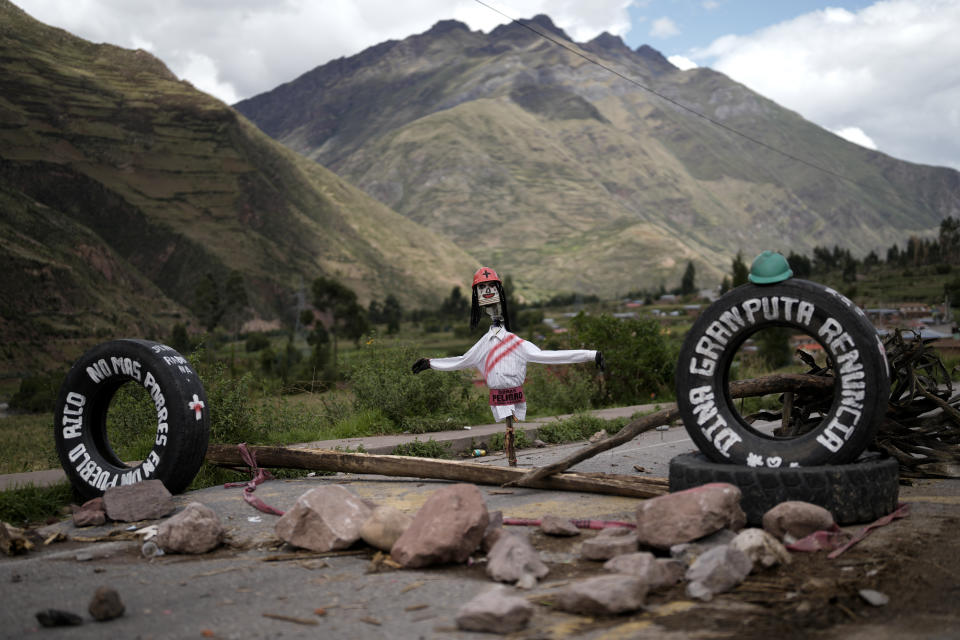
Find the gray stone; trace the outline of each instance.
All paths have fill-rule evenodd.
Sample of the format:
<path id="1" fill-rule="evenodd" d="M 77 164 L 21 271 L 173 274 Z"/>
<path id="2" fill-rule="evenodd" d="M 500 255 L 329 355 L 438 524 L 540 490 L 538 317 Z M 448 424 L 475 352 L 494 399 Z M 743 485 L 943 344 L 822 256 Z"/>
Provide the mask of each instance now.
<path id="1" fill-rule="evenodd" d="M 617 556 L 607 561 L 604 565 L 604 569 L 613 572 L 636 576 L 645 580 L 651 590 L 674 585 L 682 580 L 687 567 L 682 563 L 676 560 L 656 557 L 650 552 L 636 552 Z"/>
<path id="2" fill-rule="evenodd" d="M 119 594 L 115 589 L 101 585 L 96 591 L 88 607 L 88 611 L 93 618 L 98 621 L 108 621 L 119 617 L 123 615 L 125 611 L 125 607 L 120 598 Z"/>
<path id="3" fill-rule="evenodd" d="M 516 583 L 527 574 L 539 579 L 550 573 L 547 565 L 543 563 L 537 552 L 526 537 L 510 533 L 504 533 L 487 555 L 486 573 L 492 579 L 499 582 Z"/>
<path id="4" fill-rule="evenodd" d="M 684 563 L 670 558 L 658 558 L 657 561 L 661 568 L 663 582 L 658 585 L 651 584 L 651 589 L 665 586 L 671 586 L 681 582 L 684 578 L 687 567 Z"/>
<path id="5" fill-rule="evenodd" d="M 133 522 L 142 520 L 162 518 L 172 513 L 176 507 L 170 493 L 160 480 L 148 480 L 134 484 L 107 488 L 103 496 L 103 502 L 106 515 L 110 520 L 125 522 Z"/>
<path id="6" fill-rule="evenodd" d="M 534 613 L 534 606 L 524 598 L 512 595 L 508 588 L 501 586 L 497 586 L 475 597 L 463 605 L 458 611 L 455 618 L 458 628 L 463 630 L 505 634 L 525 629 Z"/>
<path id="7" fill-rule="evenodd" d="M 634 611 L 643 607 L 648 588 L 647 583 L 640 577 L 623 574 L 614 574 L 594 577 L 572 583 L 554 595 L 554 606 L 558 609 L 572 613 L 587 615 L 610 615 Z"/>
<path id="8" fill-rule="evenodd" d="M 736 538 L 737 534 L 727 529 L 721 529 L 721 530 L 691 542 L 677 544 L 670 547 L 670 556 L 682 562 L 689 567 L 697 557 L 706 551 L 712 548 L 729 544 Z"/>
<path id="9" fill-rule="evenodd" d="M 543 533 L 547 535 L 558 536 L 575 536 L 580 534 L 580 529 L 569 519 L 562 518 L 554 515 L 546 515 L 541 520 L 540 528 Z"/>
<path id="10" fill-rule="evenodd" d="M 73 525 L 77 527 L 96 526 L 106 523 L 106 514 L 104 508 L 103 497 L 97 497 L 86 502 L 81 506 L 71 505 Z"/>
<path id="11" fill-rule="evenodd" d="M 628 530 L 619 529 L 605 530 L 600 534 L 583 542 L 581 546 L 581 556 L 586 559 L 592 560 L 605 561 L 623 554 L 636 552 L 638 548 L 636 534 Z M 607 531 L 612 531 L 608 534 L 603 533 Z"/>
<path id="12" fill-rule="evenodd" d="M 360 539 L 360 528 L 370 518 L 372 511 L 366 503 L 341 485 L 330 485 L 314 488 L 299 496 L 293 507 L 289 510 L 276 522 L 275 531 L 278 537 L 291 545 L 314 551 L 322 552 L 347 548 Z"/>
<path id="13" fill-rule="evenodd" d="M 219 546 L 224 539 L 225 531 L 216 513 L 210 508 L 200 502 L 191 502 L 179 513 L 164 521 L 157 526 L 158 531 L 155 541 L 158 547 L 167 553 L 179 553 L 198 554 L 205 553 Z"/>
<path id="14" fill-rule="evenodd" d="M 763 529 L 772 535 L 778 540 L 788 539 L 792 542 L 820 530 L 832 530 L 835 526 L 834 518 L 828 510 L 818 505 L 800 501 L 787 501 L 777 505 L 766 512 L 762 518 Z"/>
<path id="15" fill-rule="evenodd" d="M 591 443 L 595 443 L 608 437 L 608 433 L 605 429 L 601 429 L 601 430 L 595 433 L 589 437 L 588 441 Z"/>
<path id="16" fill-rule="evenodd" d="M 890 598 L 886 594 L 870 589 L 862 589 L 858 591 L 862 599 L 871 605 L 876 607 L 883 606 L 889 603 Z"/>
<path id="17" fill-rule="evenodd" d="M 693 541 L 725 528 L 737 531 L 745 525 L 746 517 L 740 505 L 741 492 L 736 486 L 725 483 L 713 483 L 641 501 L 636 512 L 638 538 L 640 545 L 665 550 L 676 544 Z"/>
<path id="18" fill-rule="evenodd" d="M 730 544 L 744 552 L 751 560 L 755 568 L 767 568 L 781 564 L 789 564 L 792 560 L 789 551 L 775 538 L 770 534 L 762 529 L 754 528 L 750 528 L 741 530 Z"/>
<path id="19" fill-rule="evenodd" d="M 488 513 L 488 524 L 485 530 L 481 545 L 481 548 L 484 553 L 489 553 L 501 535 L 505 533 L 503 526 L 503 518 L 502 511 L 498 510 Z"/>
<path id="20" fill-rule="evenodd" d="M 413 521 L 391 550 L 392 559 L 408 569 L 440 564 L 465 562 L 480 545 L 489 522 L 489 516 L 483 496 L 477 487 L 471 484 L 455 484 L 438 490 L 429 497 L 414 517 Z"/>
<path id="21" fill-rule="evenodd" d="M 657 559 L 651 552 L 634 552 L 616 556 L 607 561 L 602 567 L 608 571 L 641 577 L 649 586 L 661 581 L 662 567 L 657 563 Z"/>
<path id="22" fill-rule="evenodd" d="M 71 612 L 57 609 L 47 609 L 36 612 L 35 616 L 39 623 L 44 627 L 75 626 L 83 623 L 83 618 L 80 616 Z"/>
<path id="23" fill-rule="evenodd" d="M 599 537 L 609 537 L 628 536 L 634 534 L 634 529 L 630 527 L 620 526 L 612 526 L 610 527 L 606 527 L 600 530 L 597 535 Z"/>
<path id="24" fill-rule="evenodd" d="M 752 562 L 742 551 L 729 545 L 712 548 L 700 555 L 688 569 L 685 577 L 689 581 L 686 590 L 688 596 L 706 601 L 711 600 L 714 595 L 728 591 L 742 582 L 752 569 Z"/>
<path id="25" fill-rule="evenodd" d="M 384 505 L 374 508 L 370 518 L 360 527 L 360 537 L 369 545 L 382 551 L 389 552 L 397 540 L 412 522 L 412 517 L 393 506 Z"/>

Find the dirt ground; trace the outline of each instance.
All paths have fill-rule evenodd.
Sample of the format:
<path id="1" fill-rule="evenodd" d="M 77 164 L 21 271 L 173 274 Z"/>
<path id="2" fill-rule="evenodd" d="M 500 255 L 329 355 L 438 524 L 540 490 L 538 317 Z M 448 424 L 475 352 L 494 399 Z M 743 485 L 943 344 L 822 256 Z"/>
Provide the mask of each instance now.
<path id="1" fill-rule="evenodd" d="M 960 522 L 960 502 L 956 493 L 958 481 L 919 480 L 901 488 L 901 502 L 910 503 L 910 515 L 873 530 L 869 536 L 832 560 L 826 552 L 792 553 L 792 563 L 755 573 L 731 593 L 719 595 L 708 603 L 690 603 L 682 585 L 648 594 L 646 612 L 595 620 L 580 627 L 578 632 L 604 638 L 776 638 L 780 640 L 815 638 L 860 638 L 874 640 L 889 638 L 960 638 L 960 544 L 957 539 Z M 551 571 L 544 587 L 598 574 L 598 563 L 580 560 L 572 563 L 548 563 Z M 532 533 L 531 542 L 546 557 L 569 551 L 570 540 Z M 889 596 L 889 602 L 881 606 L 870 605 L 859 593 L 866 588 Z M 514 635 L 523 638 L 552 637 L 528 632 Z M 853 535 L 864 526 L 843 527 Z M 593 633 L 605 629 L 610 633 L 597 636 Z"/>
<path id="2" fill-rule="evenodd" d="M 919 480 L 901 488 L 901 502 L 910 503 L 910 515 L 873 530 L 870 535 L 832 560 L 827 552 L 793 553 L 791 564 L 755 573 L 731 593 L 721 594 L 708 603 L 691 603 L 684 592 L 685 584 L 648 594 L 646 610 L 632 615 L 583 620 L 572 634 L 603 638 L 776 638 L 780 640 L 816 638 L 859 638 L 877 640 L 888 638 L 960 638 L 960 544 L 957 540 L 960 521 L 960 501 L 956 495 L 959 481 Z M 576 559 L 558 562 L 550 559 L 571 558 L 572 539 L 549 537 L 533 529 L 530 540 L 546 560 L 551 572 L 542 584 L 548 591 L 529 597 L 532 601 L 549 605 L 549 590 L 579 579 L 602 574 L 599 563 Z M 881 606 L 870 605 L 859 593 L 866 588 L 889 596 L 889 602 Z M 533 629 L 510 635 L 516 638 L 554 638 L 555 634 Z M 482 565 L 459 569 L 464 575 L 486 580 Z M 844 527 L 845 532 L 856 534 L 863 526 Z M 584 532 L 576 541 L 596 533 Z"/>
<path id="3" fill-rule="evenodd" d="M 960 544 L 957 540 L 960 508 L 954 492 L 956 481 L 919 481 L 901 489 L 900 501 L 910 503 L 911 515 L 874 530 L 868 537 L 833 560 L 824 552 L 792 554 L 793 563 L 754 574 L 731 593 L 723 594 L 705 606 L 699 606 L 695 614 L 687 610 L 655 619 L 660 629 L 684 633 L 684 637 L 709 638 L 777 638 L 781 640 L 796 638 L 960 638 Z M 648 604 L 657 605 L 684 599 L 682 585 L 665 592 L 650 594 Z M 863 589 L 877 590 L 891 598 L 885 606 L 872 606 L 858 594 Z M 851 526 L 844 531 L 855 532 L 863 527 Z"/>

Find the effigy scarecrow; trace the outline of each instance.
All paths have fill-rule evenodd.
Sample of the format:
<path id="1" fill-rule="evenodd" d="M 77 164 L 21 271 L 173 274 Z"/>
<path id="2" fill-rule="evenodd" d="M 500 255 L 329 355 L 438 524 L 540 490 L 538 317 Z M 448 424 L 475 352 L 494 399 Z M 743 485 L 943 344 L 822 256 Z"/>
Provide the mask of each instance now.
<path id="1" fill-rule="evenodd" d="M 492 321 L 490 329 L 468 352 L 461 356 L 417 360 L 412 367 L 414 374 L 429 369 L 448 371 L 476 368 L 484 377 L 489 390 L 489 403 L 496 422 L 506 421 L 505 446 L 510 466 L 516 466 L 513 420 L 522 421 L 526 414 L 526 398 L 522 388 L 528 362 L 552 365 L 594 361 L 599 369 L 603 370 L 603 358 L 600 351 L 588 350 L 558 350 L 546 351 L 510 332 L 507 304 L 501 281 L 494 270 L 483 267 L 475 273 L 472 286 L 471 330 L 479 324 L 483 309 Z"/>

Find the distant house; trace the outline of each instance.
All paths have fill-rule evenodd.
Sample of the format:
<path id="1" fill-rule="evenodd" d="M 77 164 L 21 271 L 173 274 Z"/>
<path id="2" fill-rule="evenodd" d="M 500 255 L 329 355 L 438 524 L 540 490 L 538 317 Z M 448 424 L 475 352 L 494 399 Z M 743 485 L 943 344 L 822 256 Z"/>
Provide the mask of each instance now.
<path id="1" fill-rule="evenodd" d="M 898 307 L 898 311 L 903 318 L 919 318 L 931 315 L 931 307 L 926 304 L 914 302 L 900 304 Z"/>
<path id="2" fill-rule="evenodd" d="M 864 310 L 868 318 L 874 325 L 879 327 L 886 326 L 897 323 L 902 319 L 898 308 L 890 307 L 882 307 L 880 308 L 868 308 Z"/>
<path id="3" fill-rule="evenodd" d="M 789 342 L 791 350 L 801 349 L 810 352 L 823 352 L 823 346 L 816 340 L 810 336 L 805 334 L 797 334 L 790 337 Z"/>

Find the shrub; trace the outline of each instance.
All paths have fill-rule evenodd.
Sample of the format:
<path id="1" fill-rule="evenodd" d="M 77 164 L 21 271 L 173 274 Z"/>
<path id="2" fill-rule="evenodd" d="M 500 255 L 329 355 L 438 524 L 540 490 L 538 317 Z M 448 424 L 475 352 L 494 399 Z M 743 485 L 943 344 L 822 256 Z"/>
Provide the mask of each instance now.
<path id="1" fill-rule="evenodd" d="M 441 443 L 431 439 L 425 442 L 416 439 L 412 442 L 404 443 L 396 446 L 391 453 L 394 455 L 433 458 L 448 459 L 453 458 L 450 443 Z"/>
<path id="2" fill-rule="evenodd" d="M 661 333 L 660 325 L 653 319 L 618 319 L 608 314 L 590 316 L 580 313 L 572 320 L 570 341 L 573 348 L 585 348 L 602 350 L 605 359 L 604 388 L 601 397 L 602 404 L 632 404 L 648 400 L 651 393 L 672 395 L 676 352 Z"/>
<path id="3" fill-rule="evenodd" d="M 435 424 L 441 428 L 448 428 L 447 420 L 468 424 L 482 415 L 484 404 L 472 384 L 470 371 L 446 372 L 428 371 L 418 374 L 412 374 L 411 365 L 422 355 L 413 346 L 405 345 L 388 348 L 378 340 L 372 340 L 361 346 L 349 375 L 358 409 L 379 409 L 387 419 L 399 428 L 418 432 L 437 429 L 429 428 Z"/>
<path id="4" fill-rule="evenodd" d="M 501 431 L 490 435 L 489 446 L 490 451 L 501 451 L 505 450 L 505 432 Z M 516 429 L 514 433 L 514 441 L 515 449 L 522 449 L 531 447 L 532 443 L 527 436 L 525 431 L 521 429 Z"/>
<path id="5" fill-rule="evenodd" d="M 596 369 L 593 364 L 546 366 L 534 364 L 528 367 L 524 389 L 527 399 L 529 413 L 539 415 L 552 415 L 560 413 L 572 413 L 591 408 L 595 400 L 599 398 L 601 389 Z"/>
<path id="6" fill-rule="evenodd" d="M 557 421 L 538 428 L 538 438 L 548 443 L 554 444 L 578 441 L 587 439 L 597 432 L 605 429 L 610 436 L 616 433 L 629 421 L 625 418 L 619 418 L 611 420 L 605 420 L 586 413 L 579 413 L 566 420 Z"/>
<path id="7" fill-rule="evenodd" d="M 245 342 L 245 351 L 249 353 L 260 351 L 269 347 L 271 343 L 268 337 L 263 332 L 256 332 L 249 334 Z"/>
<path id="8" fill-rule="evenodd" d="M 54 412 L 59 387 L 65 378 L 66 372 L 57 372 L 25 377 L 20 383 L 18 391 L 14 393 L 9 402 L 9 409 L 16 411 L 34 413 Z"/>

